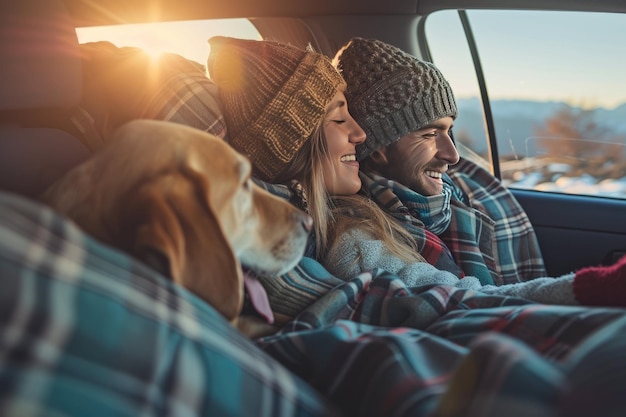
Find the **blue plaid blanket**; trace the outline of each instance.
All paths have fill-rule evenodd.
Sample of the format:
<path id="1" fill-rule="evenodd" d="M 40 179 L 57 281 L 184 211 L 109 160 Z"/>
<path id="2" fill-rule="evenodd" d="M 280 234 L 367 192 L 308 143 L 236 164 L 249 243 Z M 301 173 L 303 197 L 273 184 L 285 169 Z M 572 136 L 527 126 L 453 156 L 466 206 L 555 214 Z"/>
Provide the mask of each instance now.
<path id="1" fill-rule="evenodd" d="M 626 310 L 538 305 L 519 299 L 493 296 L 447 287 L 408 288 L 394 275 L 378 270 L 360 275 L 328 291 L 275 335 L 250 342 L 198 298 L 125 255 L 94 240 L 47 208 L 13 195 L 0 192 L 0 415 L 5 416 L 335 416 L 626 416 Z M 314 262 L 301 264 L 313 275 L 321 271 Z"/>
<path id="2" fill-rule="evenodd" d="M 192 294 L 117 251 L 100 244 L 48 209 L 13 195 L 0 193 L 0 415 L 9 417 L 48 416 L 104 417 L 133 416 L 337 416 L 329 401 L 242 336 L 214 310 Z"/>
<path id="3" fill-rule="evenodd" d="M 623 394 L 626 390 L 626 310 L 538 305 L 519 299 L 488 295 L 452 287 L 406 288 L 399 278 L 382 270 L 363 274 L 332 290 L 286 326 L 279 334 L 257 340 L 259 346 L 338 405 L 346 416 L 567 416 L 622 415 L 626 410 Z"/>

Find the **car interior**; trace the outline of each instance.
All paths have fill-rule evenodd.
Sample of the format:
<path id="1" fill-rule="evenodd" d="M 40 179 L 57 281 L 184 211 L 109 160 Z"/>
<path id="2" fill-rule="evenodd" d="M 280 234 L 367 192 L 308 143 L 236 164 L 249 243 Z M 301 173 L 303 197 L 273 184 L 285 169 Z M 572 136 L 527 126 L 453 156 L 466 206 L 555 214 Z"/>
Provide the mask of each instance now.
<path id="1" fill-rule="evenodd" d="M 478 10 L 567 11 L 626 15 L 626 3 L 616 0 L 448 0 L 327 0 L 305 1 L 275 0 L 177 0 L 111 0 L 104 2 L 81 0 L 23 0 L 1 3 L 0 8 L 0 190 L 34 199 L 63 174 L 90 157 L 93 153 L 79 136 L 72 122 L 85 90 L 83 68 L 76 29 L 92 27 L 138 23 L 239 18 L 249 19 L 263 39 L 284 42 L 303 48 L 308 45 L 330 57 L 352 37 L 375 38 L 394 45 L 422 59 L 431 60 L 431 52 L 425 29 L 429 16 L 440 11 L 455 11 L 462 22 L 467 11 Z M 611 264 L 626 254 L 626 199 L 518 188 L 510 188 L 534 226 L 549 276 L 558 276 L 588 265 Z M 473 121 L 485 127 L 483 141 L 492 145 L 481 157 L 495 176 L 500 177 L 497 134 L 488 99 L 489 77 L 481 71 L 479 62 L 474 62 L 482 95 L 480 120 Z M 612 65 L 609 61 L 599 65 Z"/>
<path id="2" fill-rule="evenodd" d="M 379 39 L 395 45 L 420 57 L 428 57 L 428 44 L 420 37 L 425 20 L 430 13 L 446 9 L 550 9 L 622 13 L 622 3 L 616 1 L 586 2 L 566 2 L 414 1 L 408 0 L 385 2 L 373 1 L 328 1 L 291 3 L 282 1 L 239 1 L 231 4 L 215 1 L 187 1 L 174 3 L 153 1 L 110 2 L 104 7 L 87 1 L 68 0 L 49 3 L 30 2 L 3 5 L 2 67 L 3 99 L 2 114 L 2 188 L 19 191 L 30 196 L 35 195 L 60 174 L 89 155 L 83 144 L 72 139 L 66 129 L 57 129 L 60 120 L 68 117 L 68 110 L 81 100 L 80 65 L 73 28 L 143 22 L 243 17 L 249 18 L 264 39 L 277 40 L 300 46 L 312 45 L 315 49 L 332 57 L 338 48 L 353 36 Z M 623 253 L 626 239 L 626 223 L 620 220 L 625 207 L 623 199 L 592 198 L 588 196 L 569 195 L 514 189 L 514 193 L 530 217 L 539 238 L 548 271 L 552 275 L 564 274 L 581 266 L 617 259 Z M 484 107 L 484 123 L 488 127 L 490 123 L 488 102 Z M 494 141 L 495 130 L 486 128 L 487 140 Z M 46 47 L 31 47 L 30 43 L 42 44 Z M 15 134 L 23 136 L 23 140 L 15 141 Z M 498 161 L 497 155 L 491 155 L 491 161 Z M 492 154 L 497 152 L 497 147 L 491 147 Z"/>

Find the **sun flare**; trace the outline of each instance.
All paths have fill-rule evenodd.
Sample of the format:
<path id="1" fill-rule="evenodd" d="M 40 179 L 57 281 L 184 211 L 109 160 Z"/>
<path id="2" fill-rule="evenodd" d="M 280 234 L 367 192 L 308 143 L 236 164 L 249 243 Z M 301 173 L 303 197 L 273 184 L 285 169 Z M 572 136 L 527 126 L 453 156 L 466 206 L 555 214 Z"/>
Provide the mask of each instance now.
<path id="1" fill-rule="evenodd" d="M 260 39 L 259 33 L 248 19 L 218 19 L 181 22 L 168 22 L 77 28 L 77 35 L 80 43 L 93 42 L 106 40 L 119 47 L 130 46 L 142 48 L 153 60 L 158 60 L 163 53 L 175 53 L 202 64 L 206 63 L 210 50 L 208 39 L 213 36 L 220 35 L 248 39 Z"/>

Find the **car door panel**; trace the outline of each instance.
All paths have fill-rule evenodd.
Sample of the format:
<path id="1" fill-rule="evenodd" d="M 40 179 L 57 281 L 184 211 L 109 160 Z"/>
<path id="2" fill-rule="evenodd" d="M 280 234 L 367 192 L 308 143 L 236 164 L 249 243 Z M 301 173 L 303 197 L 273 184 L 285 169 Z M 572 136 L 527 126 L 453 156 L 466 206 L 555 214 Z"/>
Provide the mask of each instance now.
<path id="1" fill-rule="evenodd" d="M 572 271 L 580 267 L 602 263 L 610 263 L 626 251 L 626 222 L 624 218 L 626 211 L 626 200 L 520 190 L 513 189 L 513 193 L 525 210 L 534 226 L 549 274 L 555 276 Z"/>

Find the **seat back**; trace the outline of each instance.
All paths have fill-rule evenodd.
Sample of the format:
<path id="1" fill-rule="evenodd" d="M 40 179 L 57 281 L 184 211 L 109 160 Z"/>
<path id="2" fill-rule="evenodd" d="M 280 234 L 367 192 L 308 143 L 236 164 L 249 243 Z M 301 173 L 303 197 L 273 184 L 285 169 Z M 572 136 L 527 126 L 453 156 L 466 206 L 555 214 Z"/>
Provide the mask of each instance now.
<path id="1" fill-rule="evenodd" d="M 58 127 L 68 120 L 73 108 L 80 103 L 82 91 L 82 75 L 81 62 L 74 24 L 62 0 L 18 0 L 0 2 L 0 190 L 7 190 L 31 197 L 36 197 L 61 175 L 87 158 L 91 154 L 80 140 Z"/>

